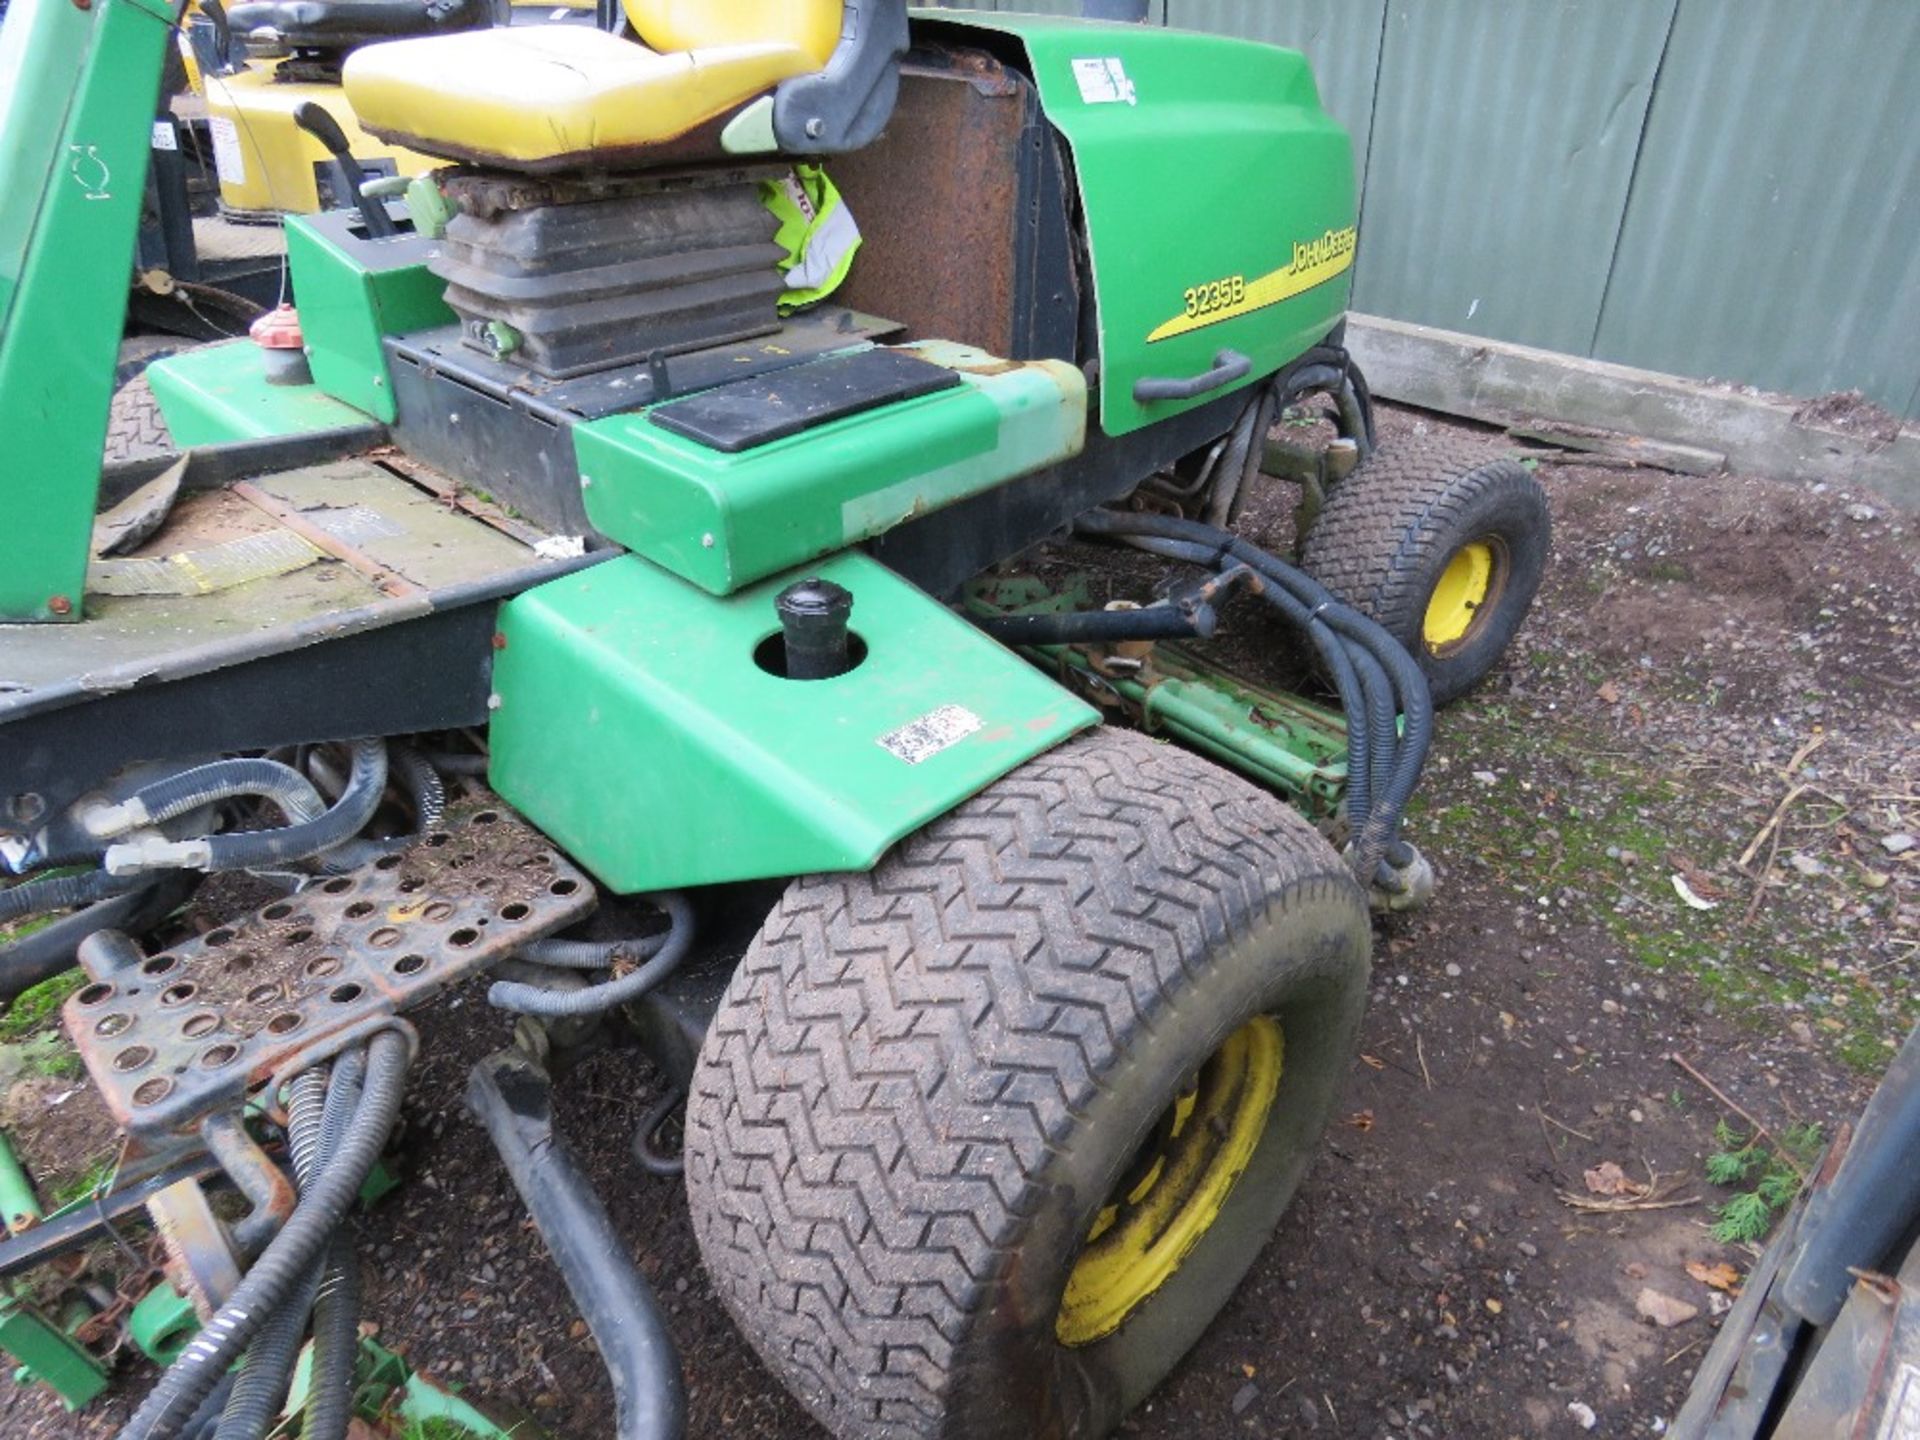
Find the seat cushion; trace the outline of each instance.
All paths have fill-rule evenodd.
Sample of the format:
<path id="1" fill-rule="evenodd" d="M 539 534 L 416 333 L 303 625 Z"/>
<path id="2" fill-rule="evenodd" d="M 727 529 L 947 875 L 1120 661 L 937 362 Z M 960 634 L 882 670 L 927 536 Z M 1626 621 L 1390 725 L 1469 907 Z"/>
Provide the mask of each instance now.
<path id="1" fill-rule="evenodd" d="M 818 69 L 811 55 L 791 43 L 743 43 L 664 55 L 595 29 L 562 24 L 494 29 L 373 45 L 354 51 L 342 71 L 346 94 L 364 130 L 433 155 L 535 171 L 584 166 L 613 167 L 670 159 L 688 152 L 687 139 L 789 77 Z"/>
<path id="2" fill-rule="evenodd" d="M 712 46 L 773 41 L 792 44 L 808 53 L 823 68 L 840 41 L 843 22 L 843 0 L 624 0 L 624 7 L 635 32 L 646 45 L 659 52 L 692 51 Z"/>

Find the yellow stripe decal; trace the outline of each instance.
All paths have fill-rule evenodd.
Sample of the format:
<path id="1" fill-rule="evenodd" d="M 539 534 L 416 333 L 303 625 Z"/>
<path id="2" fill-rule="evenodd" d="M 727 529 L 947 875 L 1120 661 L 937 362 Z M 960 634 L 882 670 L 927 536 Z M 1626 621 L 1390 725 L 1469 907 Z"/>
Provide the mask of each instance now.
<path id="1" fill-rule="evenodd" d="M 1147 337 L 1150 344 L 1264 309 L 1292 298 L 1336 278 L 1351 267 L 1357 230 L 1350 226 L 1340 230 L 1330 230 L 1313 240 L 1295 243 L 1289 264 L 1250 281 L 1236 275 L 1187 290 L 1185 312 L 1160 325 Z"/>

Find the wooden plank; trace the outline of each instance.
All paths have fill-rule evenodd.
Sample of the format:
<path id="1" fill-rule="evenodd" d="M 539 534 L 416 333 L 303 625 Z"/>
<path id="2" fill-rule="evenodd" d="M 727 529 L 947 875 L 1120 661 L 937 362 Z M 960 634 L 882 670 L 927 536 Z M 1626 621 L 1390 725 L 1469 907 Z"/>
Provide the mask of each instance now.
<path id="1" fill-rule="evenodd" d="M 1872 490 L 1903 508 L 1920 509 L 1920 432 L 1908 425 L 1892 435 L 1851 433 L 1797 417 L 1802 401 L 1786 397 L 1719 385 L 1373 316 L 1354 314 L 1348 318 L 1347 343 L 1377 396 L 1506 427 L 1555 422 L 1612 431 L 1663 443 L 1721 452 L 1732 470 L 1776 479 Z"/>

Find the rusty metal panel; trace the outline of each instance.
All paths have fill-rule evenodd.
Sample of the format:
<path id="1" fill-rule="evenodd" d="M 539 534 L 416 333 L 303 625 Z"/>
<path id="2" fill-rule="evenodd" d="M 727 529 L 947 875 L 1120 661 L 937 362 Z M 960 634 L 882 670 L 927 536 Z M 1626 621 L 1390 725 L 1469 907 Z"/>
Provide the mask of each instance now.
<path id="1" fill-rule="evenodd" d="M 111 1115 L 132 1134 L 155 1137 L 241 1101 L 247 1090 L 306 1053 L 325 1059 L 339 1039 L 430 999 L 445 987 L 584 917 L 596 903 L 593 888 L 542 836 L 496 801 L 472 800 L 450 809 L 443 829 L 351 873 L 336 876 L 81 989 L 65 1004 L 65 1024 Z"/>
<path id="2" fill-rule="evenodd" d="M 1894 412 L 1920 414 L 1920 25 L 1920 5 L 1911 0 L 1852 0 L 1842 5 L 1808 5 L 1802 0 L 1683 0 L 1646 135 L 1595 350 L 1600 357 L 1685 374 L 1720 377 L 1799 394 L 1855 387 Z"/>
<path id="3" fill-rule="evenodd" d="M 1285 3 L 1260 3 L 1256 0 L 1166 0 L 1166 22 L 1173 27 L 1237 35 L 1303 51 L 1311 64 L 1323 106 L 1350 131 L 1353 141 L 1358 180 L 1364 185 L 1378 64 L 1388 0 L 1289 0 Z"/>
<path id="4" fill-rule="evenodd" d="M 1354 307 L 1396 318 L 1585 354 L 1594 334 L 1645 113 L 1676 0 L 1429 0 L 1415 5 L 1396 0 L 1387 9 L 1356 273 Z"/>
<path id="5" fill-rule="evenodd" d="M 1014 354 L 1018 204 L 1020 188 L 1014 179 L 1028 104 L 1028 84 L 984 57 L 959 54 L 953 72 L 904 67 L 898 104 L 881 141 L 834 161 L 833 177 L 866 239 L 838 299 L 856 308 L 902 320 L 912 339 L 946 338 L 1001 356 Z"/>

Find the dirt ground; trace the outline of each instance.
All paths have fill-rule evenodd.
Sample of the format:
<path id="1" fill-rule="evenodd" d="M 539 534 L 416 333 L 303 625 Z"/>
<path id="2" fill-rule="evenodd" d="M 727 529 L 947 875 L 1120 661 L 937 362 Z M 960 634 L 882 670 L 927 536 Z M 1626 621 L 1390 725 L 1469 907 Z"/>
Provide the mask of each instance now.
<path id="1" fill-rule="evenodd" d="M 1284 1226 L 1209 1334 L 1122 1433 L 1456 1438 L 1659 1434 L 1679 1403 L 1725 1300 L 1686 1270 L 1688 1261 L 1748 1266 L 1753 1251 L 1716 1243 L 1709 1230 L 1726 1193 L 1702 1177 L 1719 1121 L 1750 1130 L 1702 1085 L 1701 1076 L 1770 1129 L 1847 1118 L 1920 1011 L 1920 849 L 1901 848 L 1920 820 L 1920 554 L 1914 521 L 1873 498 L 1754 480 L 1541 464 L 1556 516 L 1555 553 L 1535 616 L 1494 682 L 1446 712 L 1408 830 L 1440 872 L 1432 907 L 1379 925 L 1373 995 L 1343 1114 Z M 461 1095 L 467 1065 L 504 1041 L 506 1028 L 471 987 L 420 1016 L 425 1048 L 408 1109 L 409 1184 L 359 1223 L 370 1273 L 367 1313 L 383 1341 L 470 1397 L 574 1440 L 609 1433 L 611 1400 L 592 1345 Z M 577 1073 L 564 1121 L 663 1301 L 685 1360 L 693 1435 L 800 1438 L 818 1434 L 737 1337 L 702 1276 L 678 1183 L 641 1174 L 625 1148 L 656 1081 L 624 1056 L 601 1056 Z M 0 1378 L 0 1435 L 108 1435 L 152 1372 L 127 1364 L 111 1399 L 78 1418 Z M 1584 1172 L 1610 1161 L 1669 1207 L 1596 1213 L 1562 1198 L 1592 1199 Z M 1699 1312 L 1666 1329 L 1636 1311 L 1646 1290 Z M 1443 421 L 1388 409 L 1385 438 Z M 1254 513 L 1281 536 L 1285 508 L 1275 495 Z M 1508 443 L 1449 425 L 1491 453 Z"/>

